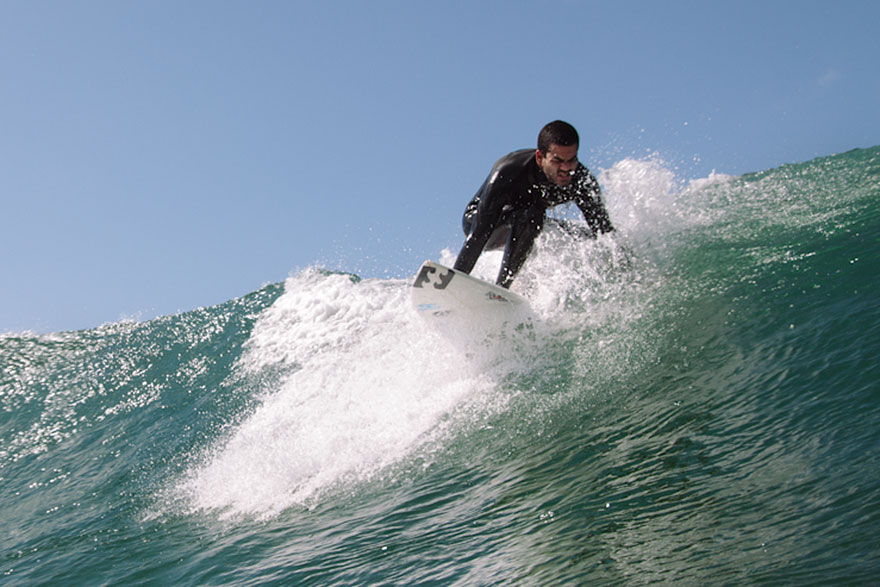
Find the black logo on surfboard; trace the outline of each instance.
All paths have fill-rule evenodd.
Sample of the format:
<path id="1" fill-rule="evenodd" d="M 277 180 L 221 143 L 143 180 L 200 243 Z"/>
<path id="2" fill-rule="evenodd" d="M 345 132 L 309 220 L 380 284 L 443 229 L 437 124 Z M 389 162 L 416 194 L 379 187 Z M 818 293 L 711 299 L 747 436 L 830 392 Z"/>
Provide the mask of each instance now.
<path id="1" fill-rule="evenodd" d="M 448 286 L 455 274 L 453 270 L 448 270 L 439 272 L 437 267 L 428 265 L 424 265 L 421 270 L 412 287 L 422 288 L 431 283 L 435 289 L 444 289 Z"/>

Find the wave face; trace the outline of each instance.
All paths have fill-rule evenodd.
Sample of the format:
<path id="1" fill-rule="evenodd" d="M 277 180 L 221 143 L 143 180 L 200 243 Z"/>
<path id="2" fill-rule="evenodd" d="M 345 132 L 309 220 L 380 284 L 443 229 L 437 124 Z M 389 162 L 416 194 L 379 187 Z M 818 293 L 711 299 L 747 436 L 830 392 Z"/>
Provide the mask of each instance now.
<path id="1" fill-rule="evenodd" d="M 880 250 L 880 148 L 874 147 L 740 177 L 714 176 L 682 185 L 661 162 L 623 160 L 600 175 L 617 232 L 586 243 L 549 228 L 514 286 L 530 299 L 538 319 L 527 327 L 505 332 L 482 327 L 477 316 L 468 332 L 440 335 L 418 318 L 409 301 L 409 279 L 368 279 L 311 269 L 226 304 L 142 323 L 125 322 L 79 332 L 0 336 L 0 567 L 5 583 L 334 584 L 622 584 L 656 582 L 869 583 L 880 575 L 880 376 L 880 309 L 876 271 Z M 487 253 L 474 272 L 491 278 L 499 258 Z"/>

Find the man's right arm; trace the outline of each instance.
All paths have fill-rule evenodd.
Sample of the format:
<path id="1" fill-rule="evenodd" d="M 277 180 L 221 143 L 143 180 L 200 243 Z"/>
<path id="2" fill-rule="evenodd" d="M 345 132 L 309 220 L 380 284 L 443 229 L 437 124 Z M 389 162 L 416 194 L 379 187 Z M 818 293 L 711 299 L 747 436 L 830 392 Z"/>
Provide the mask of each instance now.
<path id="1" fill-rule="evenodd" d="M 470 273 L 502 217 L 512 195 L 511 187 L 522 172 L 523 151 L 517 151 L 504 156 L 496 161 L 476 198 L 477 204 L 470 232 L 467 236 L 454 266 L 455 269 Z"/>
<path id="2" fill-rule="evenodd" d="M 484 183 L 476 198 L 476 207 L 472 214 L 470 230 L 456 260 L 454 268 L 467 273 L 471 272 L 494 230 L 497 219 L 492 210 L 492 192 L 490 188 L 492 175 Z"/>

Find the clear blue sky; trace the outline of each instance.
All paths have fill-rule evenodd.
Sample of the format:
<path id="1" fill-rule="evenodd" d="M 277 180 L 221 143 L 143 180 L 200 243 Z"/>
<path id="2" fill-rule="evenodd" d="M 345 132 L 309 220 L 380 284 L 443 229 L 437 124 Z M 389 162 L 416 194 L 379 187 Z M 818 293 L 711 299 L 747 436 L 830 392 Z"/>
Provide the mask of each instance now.
<path id="1" fill-rule="evenodd" d="M 581 159 L 594 170 L 655 150 L 685 177 L 703 177 L 711 171 L 739 174 L 880 143 L 880 34 L 880 3 L 865 1 L 628 2 L 624 1 L 381 1 L 3 0 L 0 4 L 0 300 L 0 332 L 77 330 L 128 317 L 148 318 L 224 302 L 315 263 L 372 277 L 410 275 L 421 260 L 461 246 L 460 213 L 496 158 L 512 149 L 533 146 L 540 126 L 556 117 L 570 121 L 581 131 Z"/>

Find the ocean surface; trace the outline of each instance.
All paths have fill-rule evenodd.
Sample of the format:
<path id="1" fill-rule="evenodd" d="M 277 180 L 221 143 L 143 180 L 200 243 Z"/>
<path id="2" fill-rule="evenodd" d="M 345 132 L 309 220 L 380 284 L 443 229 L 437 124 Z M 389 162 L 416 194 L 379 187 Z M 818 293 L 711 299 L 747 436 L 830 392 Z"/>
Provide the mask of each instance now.
<path id="1" fill-rule="evenodd" d="M 0 335 L 0 583 L 7 585 L 405 585 L 878 584 L 880 577 L 880 146 L 736 177 L 717 175 L 683 183 L 661 160 L 622 160 L 599 176 L 617 233 L 586 242 L 549 228 L 513 288 L 530 299 L 536 318 L 512 328 L 488 328 L 474 315 L 466 332 L 438 332 L 417 315 L 409 300 L 410 278 L 370 279 L 312 268 L 225 304 L 143 322 L 119 322 L 80 332 Z M 475 271 L 493 277 L 499 257 L 486 253 Z M 438 250 L 435 260 L 451 263 L 451 252 Z"/>

